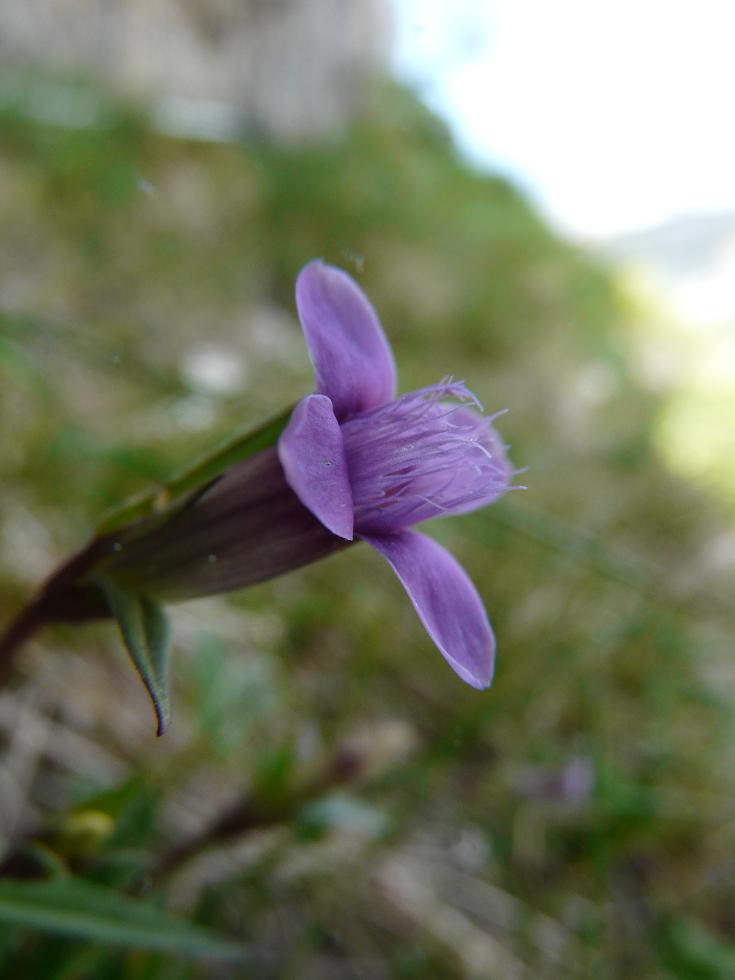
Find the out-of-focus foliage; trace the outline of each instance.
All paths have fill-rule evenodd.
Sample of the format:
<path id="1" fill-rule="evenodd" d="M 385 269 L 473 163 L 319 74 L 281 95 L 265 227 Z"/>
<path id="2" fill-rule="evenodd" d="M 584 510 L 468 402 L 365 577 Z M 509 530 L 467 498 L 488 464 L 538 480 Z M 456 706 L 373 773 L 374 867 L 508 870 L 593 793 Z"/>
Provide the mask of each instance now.
<path id="1" fill-rule="evenodd" d="M 249 950 L 241 975 L 317 977 L 732 977 L 734 883 L 732 610 L 714 555 L 726 524 L 714 503 L 666 471 L 650 438 L 660 405 L 635 379 L 635 327 L 613 274 L 553 236 L 513 187 L 460 164 L 444 130 L 405 91 L 389 89 L 371 117 L 332 145 L 302 149 L 186 143 L 157 135 L 143 117 L 112 103 L 93 127 L 74 130 L 31 123 L 8 107 L 0 120 L 0 585 L 3 622 L 37 583 L 124 495 L 147 489 L 229 432 L 289 405 L 311 387 L 311 373 L 292 303 L 294 275 L 317 255 L 353 273 L 376 305 L 394 347 L 404 391 L 452 374 L 465 380 L 490 409 L 511 408 L 501 427 L 530 488 L 483 512 L 437 524 L 430 530 L 464 562 L 485 599 L 500 642 L 494 689 L 480 694 L 460 684 L 432 647 L 395 580 L 374 554 L 358 546 L 301 572 L 230 597 L 174 608 L 174 723 L 164 739 L 155 741 L 150 711 L 110 625 L 46 632 L 25 651 L 11 686 L 0 693 L 0 814 L 7 843 L 35 834 L 35 860 L 159 906 Z M 68 939 L 0 925 L 0 971 L 9 976 L 124 978 L 230 976 L 231 965 L 182 960 L 152 950 L 119 951 L 78 927 Z M 166 861 L 246 791 L 252 826 L 185 864 Z M 73 844 L 78 813 L 105 813 L 113 829 Z M 346 753 L 358 771 L 331 766 Z"/>

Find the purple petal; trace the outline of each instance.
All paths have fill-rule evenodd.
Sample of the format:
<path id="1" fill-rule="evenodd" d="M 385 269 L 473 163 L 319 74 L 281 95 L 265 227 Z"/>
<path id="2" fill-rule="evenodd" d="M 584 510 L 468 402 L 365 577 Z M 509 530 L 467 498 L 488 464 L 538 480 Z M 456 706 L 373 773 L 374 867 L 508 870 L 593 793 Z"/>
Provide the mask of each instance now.
<path id="1" fill-rule="evenodd" d="M 278 441 L 278 455 L 288 483 L 301 502 L 333 533 L 348 540 L 353 539 L 353 505 L 341 431 L 329 398 L 323 395 L 308 395 L 297 405 L 287 426 Z"/>
<path id="2" fill-rule="evenodd" d="M 349 275 L 337 268 L 313 260 L 301 271 L 296 284 L 296 304 L 315 372 L 318 391 L 330 398 L 338 419 L 384 404 L 395 396 L 396 374 L 391 350 L 372 305 Z"/>
<path id="3" fill-rule="evenodd" d="M 482 601 L 468 576 L 451 554 L 433 540 L 415 532 L 405 531 L 398 534 L 381 536 L 363 536 L 392 566 L 404 587 L 428 633 L 450 665 L 461 678 L 474 687 L 484 688 L 490 685 L 493 676 L 495 640 Z"/>
<path id="4" fill-rule="evenodd" d="M 499 438 L 492 428 L 491 420 L 460 406 L 476 399 L 463 384 L 448 380 L 402 396 L 386 405 L 346 420 L 341 427 L 353 496 L 356 532 L 360 535 L 396 534 L 405 528 L 430 518 L 469 511 L 493 502 L 507 490 L 512 471 Z M 448 399 L 461 402 L 453 405 Z"/>
<path id="5" fill-rule="evenodd" d="M 492 423 L 497 414 L 490 417 L 484 417 L 472 409 L 460 408 L 453 414 L 452 421 L 457 427 L 458 433 L 463 432 L 486 452 L 487 462 L 483 468 L 485 483 L 484 493 L 473 493 L 477 480 L 477 470 L 474 474 L 469 468 L 458 471 L 454 489 L 458 498 L 464 495 L 465 501 L 455 505 L 450 509 L 453 514 L 467 513 L 486 506 L 498 500 L 509 488 L 514 471 L 507 455 L 504 442 Z"/>

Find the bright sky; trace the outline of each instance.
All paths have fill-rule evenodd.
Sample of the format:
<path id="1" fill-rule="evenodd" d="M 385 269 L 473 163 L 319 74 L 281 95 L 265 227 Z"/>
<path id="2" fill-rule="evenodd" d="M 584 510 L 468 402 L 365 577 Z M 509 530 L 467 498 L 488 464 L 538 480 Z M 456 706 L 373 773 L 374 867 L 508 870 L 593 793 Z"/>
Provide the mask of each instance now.
<path id="1" fill-rule="evenodd" d="M 683 213 L 735 209 L 735 0 L 436 0 L 394 0 L 399 15 L 395 67 L 400 76 L 413 82 L 424 99 L 448 121 L 460 147 L 477 164 L 505 172 L 526 189 L 556 225 L 573 234 L 595 237 L 646 227 Z"/>

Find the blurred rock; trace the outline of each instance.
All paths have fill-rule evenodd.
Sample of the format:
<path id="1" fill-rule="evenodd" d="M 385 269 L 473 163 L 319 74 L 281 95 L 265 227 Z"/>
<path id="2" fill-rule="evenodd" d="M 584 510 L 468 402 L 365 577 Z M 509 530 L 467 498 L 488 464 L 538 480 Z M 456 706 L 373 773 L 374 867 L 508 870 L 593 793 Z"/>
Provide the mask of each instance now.
<path id="1" fill-rule="evenodd" d="M 178 104 L 181 127 L 197 122 L 197 128 L 221 128 L 222 104 L 235 110 L 233 118 L 241 128 L 287 140 L 324 136 L 339 129 L 364 103 L 368 90 L 366 82 L 386 61 L 391 31 L 388 0 L 129 0 L 112 4 L 102 0 L 7 0 L 0 8 L 0 55 L 3 65 L 54 71 L 88 73 L 106 81 L 128 96 L 173 100 L 165 115 L 173 117 Z M 195 109 L 198 120 L 189 119 Z"/>

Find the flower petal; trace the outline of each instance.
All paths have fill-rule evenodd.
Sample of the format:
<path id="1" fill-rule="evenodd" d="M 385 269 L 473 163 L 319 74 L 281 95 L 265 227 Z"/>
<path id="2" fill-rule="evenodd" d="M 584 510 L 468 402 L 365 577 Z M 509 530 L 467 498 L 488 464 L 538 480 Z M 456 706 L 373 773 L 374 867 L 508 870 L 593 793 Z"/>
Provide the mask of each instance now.
<path id="1" fill-rule="evenodd" d="M 333 533 L 348 540 L 353 539 L 353 503 L 341 431 L 329 398 L 323 395 L 308 395 L 297 405 L 287 426 L 278 441 L 278 455 L 288 483 L 301 502 Z"/>
<path id="2" fill-rule="evenodd" d="M 450 665 L 461 678 L 474 687 L 484 688 L 490 685 L 493 676 L 495 640 L 482 601 L 467 574 L 449 552 L 432 539 L 412 531 L 405 531 L 398 534 L 381 536 L 361 536 L 390 563 L 407 592 L 426 630 Z"/>
<path id="3" fill-rule="evenodd" d="M 485 487 L 482 494 L 472 493 L 477 482 L 477 476 L 470 468 L 458 469 L 454 484 L 454 491 L 457 498 L 466 497 L 466 502 L 453 505 L 451 509 L 452 514 L 468 513 L 493 503 L 505 494 L 509 488 L 514 471 L 508 457 L 502 438 L 492 424 L 493 420 L 499 413 L 490 417 L 484 417 L 472 409 L 460 408 L 453 413 L 452 420 L 459 432 L 466 431 L 470 439 L 486 453 L 488 462 L 482 470 Z"/>
<path id="4" fill-rule="evenodd" d="M 349 275 L 341 270 L 314 260 L 300 272 L 296 285 L 296 304 L 315 372 L 318 391 L 331 399 L 338 419 L 384 404 L 395 396 L 396 372 L 391 350 L 372 305 Z"/>

